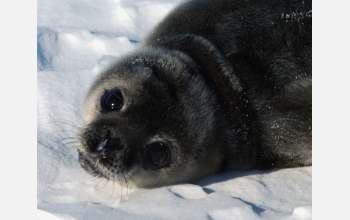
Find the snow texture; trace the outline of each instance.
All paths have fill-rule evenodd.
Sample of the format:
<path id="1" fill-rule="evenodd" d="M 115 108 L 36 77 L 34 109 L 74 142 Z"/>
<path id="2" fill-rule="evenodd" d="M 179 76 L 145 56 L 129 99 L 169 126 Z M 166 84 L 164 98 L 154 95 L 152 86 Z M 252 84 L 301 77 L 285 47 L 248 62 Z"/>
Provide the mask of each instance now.
<path id="1" fill-rule="evenodd" d="M 81 123 L 81 108 L 87 89 L 96 75 L 114 60 L 136 48 L 153 27 L 174 7 L 183 0 L 38 0 L 38 21 L 37 44 L 38 68 L 38 219 L 52 220 L 65 219 L 71 220 L 122 219 L 193 219 L 229 220 L 240 219 L 256 220 L 263 219 L 283 219 L 287 220 L 311 219 L 311 167 L 287 169 L 270 172 L 231 172 L 205 178 L 195 184 L 184 184 L 148 190 L 132 190 L 109 181 L 92 177 L 85 173 L 78 165 L 76 152 L 73 146 Z"/>

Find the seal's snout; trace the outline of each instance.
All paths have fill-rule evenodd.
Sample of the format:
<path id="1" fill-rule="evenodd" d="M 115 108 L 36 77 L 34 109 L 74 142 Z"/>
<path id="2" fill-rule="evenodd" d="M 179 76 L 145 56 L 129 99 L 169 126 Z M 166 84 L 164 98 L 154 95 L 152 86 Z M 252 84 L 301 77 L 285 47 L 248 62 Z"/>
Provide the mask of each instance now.
<path id="1" fill-rule="evenodd" d="M 89 134 L 85 135 L 86 145 L 86 151 L 90 154 L 99 157 L 108 157 L 108 155 L 112 155 L 124 149 L 125 147 L 120 137 L 116 135 L 112 135 L 112 133 L 108 130 L 106 130 L 104 135 L 98 136 L 95 134 Z"/>
<path id="2" fill-rule="evenodd" d="M 97 153 L 105 155 L 116 153 L 124 149 L 124 146 L 119 137 L 112 137 L 109 135 L 108 135 L 97 145 L 96 150 Z"/>
<path id="3" fill-rule="evenodd" d="M 112 127 L 105 125 L 101 125 L 96 126 L 96 124 L 87 128 L 81 135 L 81 140 L 83 147 L 79 152 L 79 161 L 82 168 L 92 175 L 97 176 L 104 177 L 108 179 L 119 173 L 126 172 L 134 166 L 134 156 L 130 147 L 129 149 L 126 141 L 123 137 L 120 132 L 115 131 Z"/>

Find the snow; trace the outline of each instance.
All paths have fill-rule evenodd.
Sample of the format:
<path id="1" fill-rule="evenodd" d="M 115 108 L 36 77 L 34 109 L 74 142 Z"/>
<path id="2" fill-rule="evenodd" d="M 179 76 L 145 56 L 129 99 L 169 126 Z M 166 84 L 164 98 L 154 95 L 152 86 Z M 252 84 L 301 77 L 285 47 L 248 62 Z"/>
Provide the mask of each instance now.
<path id="1" fill-rule="evenodd" d="M 205 178 L 197 183 L 169 186 L 148 190 L 136 190 L 102 179 L 95 178 L 85 173 L 78 165 L 76 152 L 73 146 L 77 141 L 76 135 L 81 125 L 81 108 L 86 91 L 96 75 L 104 68 L 119 57 L 135 49 L 155 25 L 175 6 L 182 0 L 69 0 L 38 0 L 38 9 L 38 119 L 38 219 L 66 219 L 70 220 L 85 219 L 89 220 L 104 219 L 210 219 L 214 220 L 237 219 L 279 219 L 292 220 L 311 219 L 311 195 L 312 171 L 310 167 L 277 170 L 270 172 L 230 172 Z"/>

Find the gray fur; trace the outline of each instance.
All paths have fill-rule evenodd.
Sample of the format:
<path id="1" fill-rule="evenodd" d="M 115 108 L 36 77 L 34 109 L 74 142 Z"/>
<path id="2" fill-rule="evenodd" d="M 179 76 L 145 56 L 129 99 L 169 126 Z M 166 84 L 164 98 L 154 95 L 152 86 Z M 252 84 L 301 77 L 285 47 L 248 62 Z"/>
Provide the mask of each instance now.
<path id="1" fill-rule="evenodd" d="M 100 76 L 92 87 L 87 99 L 86 128 L 82 132 L 82 145 L 86 146 L 88 140 L 100 137 L 106 130 L 112 130 L 112 135 L 117 136 L 127 148 L 113 156 L 112 166 L 104 167 L 92 160 L 87 150 L 80 150 L 82 166 L 92 174 L 112 178 L 124 176 L 130 182 L 139 187 L 151 187 L 193 180 L 224 169 L 262 169 L 311 165 L 311 95 L 312 91 L 311 74 L 311 1 L 297 0 L 192 0 L 179 6 L 164 19 L 145 41 L 142 48 L 123 58 Z M 142 168 L 140 163 L 142 159 L 139 152 L 145 144 L 155 139 L 160 139 L 168 142 L 172 147 L 172 164 L 167 168 L 149 171 Z M 116 87 L 120 88 L 125 95 L 125 105 L 121 111 L 104 114 L 100 112 L 98 104 L 103 91 Z M 123 164 L 126 157 L 134 164 L 129 169 Z"/>

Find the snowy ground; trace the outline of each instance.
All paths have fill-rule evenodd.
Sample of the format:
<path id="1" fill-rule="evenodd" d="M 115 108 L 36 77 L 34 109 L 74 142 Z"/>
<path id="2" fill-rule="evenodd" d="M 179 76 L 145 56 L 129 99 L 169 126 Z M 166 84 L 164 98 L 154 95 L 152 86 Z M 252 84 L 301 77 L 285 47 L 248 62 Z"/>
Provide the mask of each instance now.
<path id="1" fill-rule="evenodd" d="M 182 0 L 38 0 L 38 7 L 38 137 L 38 219 L 194 219 L 211 219 L 215 220 L 236 219 L 311 219 L 311 167 L 281 170 L 267 173 L 228 173 L 206 178 L 196 184 L 186 184 L 166 187 L 150 190 L 141 190 L 131 193 L 129 189 L 121 188 L 106 180 L 93 178 L 83 172 L 77 164 L 76 153 L 67 138 L 75 136 L 81 122 L 80 109 L 86 89 L 99 71 L 110 62 L 138 46 L 144 37 L 161 18 Z"/>

